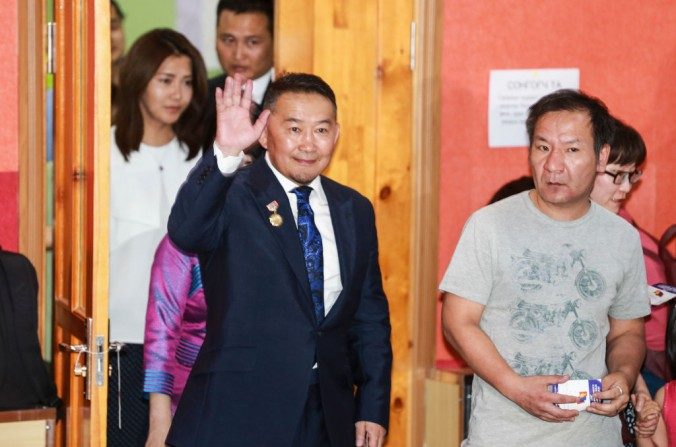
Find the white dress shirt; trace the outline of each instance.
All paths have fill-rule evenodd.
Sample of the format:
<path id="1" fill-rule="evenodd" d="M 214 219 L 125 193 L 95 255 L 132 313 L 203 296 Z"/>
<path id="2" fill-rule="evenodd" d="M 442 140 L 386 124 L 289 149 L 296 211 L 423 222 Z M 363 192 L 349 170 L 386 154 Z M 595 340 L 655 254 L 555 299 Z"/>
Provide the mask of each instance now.
<path id="1" fill-rule="evenodd" d="M 316 177 L 309 185 L 312 189 L 309 199 L 310 205 L 314 214 L 314 221 L 320 233 L 322 240 L 323 258 L 324 294 L 324 312 L 326 316 L 335 303 L 342 290 L 342 283 L 340 275 L 340 269 L 335 235 L 331 219 L 329 205 L 321 183 L 320 177 Z M 297 196 L 291 191 L 300 185 L 287 178 L 272 165 L 268 154 L 266 151 L 265 160 L 286 193 L 289 201 L 296 225 L 298 213 L 297 206 Z M 216 144 L 214 142 L 214 152 L 219 169 L 223 175 L 232 175 L 243 162 L 243 151 L 237 156 L 224 156 Z"/>
<path id="2" fill-rule="evenodd" d="M 252 100 L 259 105 L 262 105 L 263 98 L 268 86 L 270 82 L 274 80 L 274 66 L 264 74 L 258 78 L 253 80 Z"/>

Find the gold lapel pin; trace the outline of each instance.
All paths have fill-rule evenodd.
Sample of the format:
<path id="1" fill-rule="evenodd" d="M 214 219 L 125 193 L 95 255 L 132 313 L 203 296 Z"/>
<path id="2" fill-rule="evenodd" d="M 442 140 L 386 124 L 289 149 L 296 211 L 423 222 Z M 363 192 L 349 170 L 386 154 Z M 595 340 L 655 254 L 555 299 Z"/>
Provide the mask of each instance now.
<path id="1" fill-rule="evenodd" d="M 268 210 L 272 213 L 269 217 L 269 221 L 272 226 L 276 227 L 280 227 L 283 223 L 283 219 L 281 215 L 277 213 L 279 206 L 278 202 L 275 200 L 266 205 Z"/>

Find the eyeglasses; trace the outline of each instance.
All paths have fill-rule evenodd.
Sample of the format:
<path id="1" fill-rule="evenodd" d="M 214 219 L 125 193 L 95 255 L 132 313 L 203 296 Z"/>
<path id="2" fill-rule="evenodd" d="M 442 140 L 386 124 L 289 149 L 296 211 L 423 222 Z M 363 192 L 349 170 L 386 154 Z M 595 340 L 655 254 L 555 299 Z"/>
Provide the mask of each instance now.
<path id="1" fill-rule="evenodd" d="M 642 171 L 638 170 L 632 171 L 634 172 L 620 171 L 616 172 L 616 173 L 605 171 L 605 174 L 610 175 L 613 179 L 613 183 L 616 185 L 620 185 L 624 183 L 624 181 L 628 179 L 629 183 L 633 184 L 637 183 L 640 179 L 642 175 Z"/>

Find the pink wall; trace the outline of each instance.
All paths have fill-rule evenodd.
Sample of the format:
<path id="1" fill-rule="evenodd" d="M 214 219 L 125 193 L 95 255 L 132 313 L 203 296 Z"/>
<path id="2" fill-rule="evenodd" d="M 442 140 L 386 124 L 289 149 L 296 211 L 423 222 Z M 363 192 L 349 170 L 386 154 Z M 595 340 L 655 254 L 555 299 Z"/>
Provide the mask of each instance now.
<path id="1" fill-rule="evenodd" d="M 580 68 L 580 88 L 604 100 L 612 113 L 635 127 L 642 133 L 648 147 L 644 178 L 634 192 L 628 208 L 639 224 L 654 235 L 660 235 L 668 225 L 676 222 L 676 208 L 674 198 L 676 187 L 676 124 L 676 3 L 668 0 L 637 2 L 633 0 L 565 0 L 479 2 L 471 0 L 445 0 L 442 97 L 440 227 L 439 278 L 445 270 L 464 224 L 470 213 L 485 204 L 496 189 L 509 180 L 528 173 L 526 148 L 492 149 L 487 148 L 487 111 L 489 70 L 525 68 Z M 437 360 L 457 363 L 438 331 Z"/>
<path id="2" fill-rule="evenodd" d="M 0 72 L 0 85 L 2 89 L 0 97 L 0 244 L 4 249 L 17 250 L 18 244 L 18 169 L 19 139 L 18 112 L 18 25 L 17 0 L 5 0 L 2 7 L 3 11 L 0 15 L 0 29 L 2 29 L 2 38 L 0 38 L 0 52 L 3 56 Z"/>

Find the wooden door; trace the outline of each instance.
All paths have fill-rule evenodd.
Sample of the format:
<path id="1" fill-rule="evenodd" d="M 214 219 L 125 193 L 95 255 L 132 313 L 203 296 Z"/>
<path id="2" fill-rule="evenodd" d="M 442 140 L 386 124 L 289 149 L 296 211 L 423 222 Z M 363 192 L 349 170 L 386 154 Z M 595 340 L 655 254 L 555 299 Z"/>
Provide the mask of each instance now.
<path id="1" fill-rule="evenodd" d="M 315 73 L 327 81 L 336 93 L 341 134 L 337 148 L 326 175 L 356 189 L 370 199 L 375 209 L 380 248 L 380 261 L 385 291 L 389 300 L 394 356 L 390 423 L 387 447 L 410 445 L 412 346 L 410 314 L 411 203 L 412 124 L 413 99 L 412 94 L 413 71 L 411 61 L 411 26 L 414 10 L 414 0 L 277 0 L 275 12 L 275 63 L 277 72 L 301 71 Z"/>
<path id="2" fill-rule="evenodd" d="M 443 15 L 442 0 L 277 0 L 275 10 L 275 64 L 277 73 L 299 71 L 319 74 L 333 87 L 337 97 L 341 137 L 327 173 L 331 177 L 358 190 L 372 201 L 375 209 L 380 251 L 380 262 L 385 290 L 389 300 L 394 357 L 390 421 L 386 447 L 423 445 L 424 411 L 424 379 L 433 366 L 436 320 L 439 117 L 439 60 L 441 52 L 440 29 Z"/>
<path id="3" fill-rule="evenodd" d="M 58 392 L 64 402 L 65 418 L 57 425 L 57 446 L 105 446 L 108 366 L 107 356 L 108 336 L 108 175 L 110 111 L 110 65 L 109 0 L 54 0 L 55 40 L 54 164 L 55 168 L 55 241 L 54 366 Z"/>

